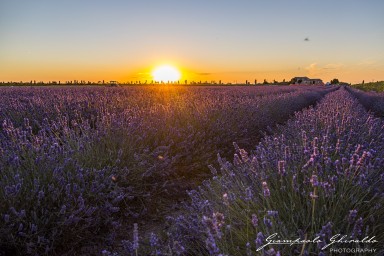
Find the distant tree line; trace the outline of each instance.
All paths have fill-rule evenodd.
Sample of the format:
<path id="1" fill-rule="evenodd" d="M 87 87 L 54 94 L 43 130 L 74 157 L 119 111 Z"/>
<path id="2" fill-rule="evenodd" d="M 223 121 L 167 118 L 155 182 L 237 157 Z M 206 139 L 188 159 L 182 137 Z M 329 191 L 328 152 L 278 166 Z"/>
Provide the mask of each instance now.
<path id="1" fill-rule="evenodd" d="M 369 82 L 365 83 L 364 79 L 362 82 L 363 83 L 357 84 L 352 85 L 352 87 L 365 91 L 371 91 L 380 92 L 384 92 L 384 81 Z"/>
<path id="2" fill-rule="evenodd" d="M 19 85 L 23 86 L 38 85 L 102 85 L 157 85 L 161 84 L 166 85 L 250 85 L 262 86 L 275 85 L 289 85 L 295 83 L 294 78 L 290 80 L 283 79 L 282 81 L 278 81 L 274 79 L 271 81 L 264 79 L 260 83 L 256 78 L 252 81 L 246 80 L 242 82 L 237 81 L 224 83 L 222 80 L 201 81 L 203 80 L 195 81 L 190 81 L 186 80 L 182 81 L 161 81 L 147 80 L 143 81 L 139 80 L 135 81 L 128 81 L 122 82 L 101 80 L 96 82 L 94 81 L 77 80 L 59 81 L 48 81 L 48 82 L 32 80 L 30 81 L 23 81 L 15 82 L 17 81 L 4 82 L 0 82 L 0 85 Z M 340 82 L 336 77 L 330 81 L 330 84 L 345 84 L 347 83 Z"/>
<path id="3" fill-rule="evenodd" d="M 202 81 L 203 80 L 195 81 L 190 81 L 186 80 L 182 81 L 153 81 L 155 80 L 147 81 L 149 80 L 141 81 L 140 80 L 134 81 L 119 82 L 115 81 L 107 81 L 103 80 L 96 82 L 81 80 L 56 81 L 48 81 L 48 82 L 32 80 L 30 81 L 16 81 L 0 82 L 0 85 L 7 85 L 28 86 L 37 85 L 35 86 L 50 85 L 109 85 L 113 84 L 126 85 L 156 85 L 160 84 L 179 85 L 250 85 L 287 85 L 291 84 L 285 80 L 279 82 L 275 80 L 268 82 L 265 78 L 262 83 L 258 83 L 256 78 L 252 84 L 248 79 L 243 82 L 239 82 L 237 81 L 224 83 L 220 80 Z"/>

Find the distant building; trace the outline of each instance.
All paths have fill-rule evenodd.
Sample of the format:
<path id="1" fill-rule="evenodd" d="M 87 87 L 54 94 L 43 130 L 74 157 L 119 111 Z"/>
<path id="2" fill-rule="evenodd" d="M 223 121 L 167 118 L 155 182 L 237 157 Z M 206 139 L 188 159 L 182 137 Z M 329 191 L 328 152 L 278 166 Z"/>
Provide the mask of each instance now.
<path id="1" fill-rule="evenodd" d="M 290 86 L 291 85 L 311 85 L 324 86 L 324 82 L 320 79 L 311 79 L 307 77 L 296 77 L 292 78 Z"/>
<path id="2" fill-rule="evenodd" d="M 117 81 L 110 81 L 109 85 L 113 87 L 118 86 L 119 85 Z"/>

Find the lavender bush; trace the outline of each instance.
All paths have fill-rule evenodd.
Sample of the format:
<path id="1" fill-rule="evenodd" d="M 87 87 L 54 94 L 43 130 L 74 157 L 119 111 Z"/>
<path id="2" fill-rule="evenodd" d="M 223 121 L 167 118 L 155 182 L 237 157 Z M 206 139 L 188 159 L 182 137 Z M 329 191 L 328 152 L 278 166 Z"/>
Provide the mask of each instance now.
<path id="1" fill-rule="evenodd" d="M 76 129 L 70 129 L 66 123 L 50 123 L 46 118 L 37 134 L 33 133 L 28 119 L 25 119 L 23 127 L 15 128 L 9 120 L 3 120 L 0 147 L 0 188 L 1 205 L 0 210 L 0 250 L 9 255 L 23 255 L 27 254 L 36 255 L 46 254 L 51 255 L 62 251 L 70 252 L 77 247 L 105 242 L 113 238 L 114 229 L 120 225 L 116 214 L 119 210 L 118 204 L 125 198 L 125 194 L 121 188 L 117 186 L 113 180 L 114 176 L 117 172 L 116 168 L 108 166 L 99 169 L 83 167 L 74 157 L 74 150 L 81 152 L 82 145 L 87 142 L 87 135 L 89 128 L 85 123 Z"/>
<path id="2" fill-rule="evenodd" d="M 364 92 L 360 90 L 349 87 L 347 87 L 347 89 L 352 95 L 356 97 L 359 101 L 366 109 L 371 111 L 375 113 L 376 115 L 380 117 L 384 117 L 384 93 L 382 92 Z"/>
<path id="3" fill-rule="evenodd" d="M 379 243 L 373 245 L 378 256 L 383 252 L 384 227 L 380 217 L 384 215 L 383 200 L 384 176 L 382 172 L 384 164 L 384 128 L 382 120 L 373 118 L 363 108 L 346 90 L 342 89 L 326 96 L 316 108 L 310 108 L 299 113 L 274 135 L 265 137 L 250 154 L 235 144 L 236 153 L 232 164 L 218 155 L 219 168 L 209 166 L 215 176 L 197 189 L 189 192 L 191 203 L 185 205 L 183 214 L 171 218 L 170 238 L 181 243 L 189 255 L 328 255 L 329 249 L 322 250 L 329 242 L 332 236 L 338 234 L 348 235 L 349 239 L 362 239 L 366 236 L 374 236 Z M 295 246 L 283 245 L 265 246 L 267 237 L 275 233 L 279 235 L 274 239 L 313 239 L 318 236 L 321 242 Z M 365 248 L 372 245 L 360 244 L 341 245 L 341 247 Z"/>

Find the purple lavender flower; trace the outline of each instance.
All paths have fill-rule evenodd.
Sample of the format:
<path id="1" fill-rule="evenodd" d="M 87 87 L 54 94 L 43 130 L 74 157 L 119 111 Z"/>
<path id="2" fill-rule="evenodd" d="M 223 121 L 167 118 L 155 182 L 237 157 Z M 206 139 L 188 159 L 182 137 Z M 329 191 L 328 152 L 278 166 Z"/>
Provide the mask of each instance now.
<path id="1" fill-rule="evenodd" d="M 341 143 L 340 139 L 337 139 L 337 142 L 335 147 L 336 153 L 340 151 L 340 141 Z M 339 161 L 338 159 L 337 161 Z"/>
<path id="2" fill-rule="evenodd" d="M 313 173 L 310 180 L 310 184 L 311 183 L 313 187 L 317 187 L 319 185 L 318 176 L 314 174 Z"/>
<path id="3" fill-rule="evenodd" d="M 320 184 L 323 189 L 323 190 L 325 193 L 326 197 L 330 196 L 334 193 L 335 189 L 334 185 L 333 187 L 329 182 L 321 182 Z"/>
<path id="4" fill-rule="evenodd" d="M 60 208 L 60 213 L 61 215 L 65 214 L 66 210 L 66 205 L 62 205 L 61 210 Z"/>
<path id="5" fill-rule="evenodd" d="M 114 254 L 109 251 L 104 249 L 105 250 L 101 250 L 103 251 L 101 252 L 103 256 L 114 256 Z"/>
<path id="6" fill-rule="evenodd" d="M 271 216 L 276 218 L 278 215 L 278 211 L 268 210 L 267 213 L 268 216 Z"/>
<path id="7" fill-rule="evenodd" d="M 208 165 L 208 167 L 210 170 L 213 176 L 217 176 L 218 173 L 217 172 L 216 167 L 215 169 L 212 165 Z"/>
<path id="8" fill-rule="evenodd" d="M 359 167 L 363 166 L 366 159 L 368 155 L 368 154 L 365 150 L 362 155 L 358 161 L 357 164 L 357 166 L 361 166 Z"/>
<path id="9" fill-rule="evenodd" d="M 256 248 L 258 248 L 263 245 L 265 237 L 264 236 L 262 232 L 260 232 L 257 234 L 256 241 L 255 239 Z"/>
<path id="10" fill-rule="evenodd" d="M 314 157 L 312 155 L 310 158 L 303 167 L 303 169 L 309 168 L 308 167 L 313 165 L 315 161 Z"/>
<path id="11" fill-rule="evenodd" d="M 288 146 L 286 146 L 284 150 L 284 157 L 286 160 L 291 156 L 290 147 Z"/>
<path id="12" fill-rule="evenodd" d="M 258 225 L 258 220 L 259 222 L 257 215 L 256 214 L 252 214 L 252 221 L 251 219 L 252 225 L 256 228 Z"/>
<path id="13" fill-rule="evenodd" d="M 271 228 L 272 226 L 272 221 L 268 218 L 264 217 L 263 221 L 265 226 L 268 228 Z"/>
<path id="14" fill-rule="evenodd" d="M 332 235 L 332 226 L 333 226 L 331 222 L 329 222 L 324 226 L 322 226 L 322 229 L 320 233 L 320 236 L 325 236 L 323 237 L 330 238 Z"/>
<path id="15" fill-rule="evenodd" d="M 251 246 L 249 242 L 247 242 L 246 245 L 246 250 L 247 256 L 251 256 L 252 255 Z"/>
<path id="16" fill-rule="evenodd" d="M 18 217 L 22 219 L 26 217 L 26 212 L 23 208 L 23 211 L 22 209 L 18 215 Z"/>
<path id="17" fill-rule="evenodd" d="M 131 241 L 127 240 L 122 240 L 121 243 L 124 250 L 124 252 L 126 252 L 128 254 L 134 254 L 132 253 L 136 250 L 133 247 L 133 245 Z"/>
<path id="18" fill-rule="evenodd" d="M 18 193 L 20 191 L 21 187 L 22 186 L 20 182 L 18 183 L 17 184 L 15 188 L 16 193 Z"/>
<path id="19" fill-rule="evenodd" d="M 270 197 L 270 191 L 268 185 L 266 181 L 263 181 L 262 183 L 263 191 L 263 195 L 266 197 Z"/>
<path id="20" fill-rule="evenodd" d="M 18 213 L 14 207 L 10 207 L 10 209 L 9 209 L 14 215 L 18 216 L 19 213 Z"/>
<path id="21" fill-rule="evenodd" d="M 44 198 L 45 194 L 44 191 L 40 190 L 38 194 L 38 200 L 40 201 Z"/>
<path id="22" fill-rule="evenodd" d="M 214 214 L 213 212 L 213 217 L 215 224 L 218 227 L 216 228 L 221 228 L 224 223 L 224 218 L 225 218 L 223 214 L 219 212 L 215 212 Z"/>
<path id="23" fill-rule="evenodd" d="M 82 196 L 81 195 L 77 198 L 79 210 L 80 208 L 81 210 L 84 209 L 85 205 L 85 202 Z"/>
<path id="24" fill-rule="evenodd" d="M 302 136 L 303 146 L 306 147 L 307 138 L 306 133 L 303 129 L 302 134 Z"/>
<path id="25" fill-rule="evenodd" d="M 32 233 L 36 233 L 37 231 L 37 226 L 35 224 L 31 224 L 31 231 Z"/>
<path id="26" fill-rule="evenodd" d="M 317 244 L 317 247 L 320 249 L 327 245 L 326 241 L 328 241 L 332 235 L 332 223 L 330 222 L 329 221 L 326 225 L 322 226 L 321 232 L 316 235 L 319 236 L 321 242 Z"/>
<path id="27" fill-rule="evenodd" d="M 224 223 L 224 215 L 220 213 L 216 212 L 218 213 L 213 213 L 213 218 L 209 218 L 205 216 L 203 216 L 202 222 L 207 228 L 209 233 L 216 236 L 216 237 L 221 238 L 222 233 L 221 233 L 220 229 L 221 227 Z"/>
<path id="28" fill-rule="evenodd" d="M 259 163 L 257 159 L 257 157 L 253 156 L 251 161 L 252 167 L 252 169 L 253 173 L 257 173 L 257 171 Z"/>
<path id="29" fill-rule="evenodd" d="M 246 195 L 245 200 L 249 201 L 252 200 L 253 197 L 252 190 L 250 187 L 247 187 L 245 190 Z"/>
<path id="30" fill-rule="evenodd" d="M 173 249 L 177 256 L 178 255 L 182 255 L 185 251 L 185 249 L 180 242 L 176 241 L 174 241 L 173 245 Z"/>
<path id="31" fill-rule="evenodd" d="M 65 188 L 66 194 L 69 198 L 71 195 L 71 184 L 67 184 Z"/>
<path id="32" fill-rule="evenodd" d="M 319 155 L 319 151 L 318 147 L 314 147 L 313 150 L 313 156 L 315 157 Z"/>
<path id="33" fill-rule="evenodd" d="M 292 177 L 292 184 L 295 191 L 299 191 L 299 188 L 297 180 L 297 176 L 295 173 Z"/>
<path id="34" fill-rule="evenodd" d="M 276 250 L 275 252 L 274 248 L 271 248 L 265 252 L 265 255 L 268 256 L 276 256 Z"/>
<path id="35" fill-rule="evenodd" d="M 284 161 L 279 161 L 278 164 L 278 171 L 279 175 L 284 176 L 286 174 L 285 165 L 286 162 Z"/>
<path id="36" fill-rule="evenodd" d="M 355 223 L 352 233 L 352 237 L 355 238 L 360 237 L 362 235 L 363 221 L 362 217 L 360 217 Z"/>
<path id="37" fill-rule="evenodd" d="M 357 215 L 357 210 L 353 209 L 355 210 L 351 210 L 349 211 L 348 222 L 351 224 L 354 222 Z"/>
<path id="38" fill-rule="evenodd" d="M 133 250 L 137 250 L 139 247 L 139 239 L 138 228 L 138 224 L 136 223 L 134 223 L 133 238 Z"/>
<path id="39" fill-rule="evenodd" d="M 150 245 L 151 247 L 155 247 L 159 246 L 159 240 L 156 234 L 152 232 L 150 235 Z"/>
<path id="40" fill-rule="evenodd" d="M 18 228 L 18 232 L 21 232 L 24 228 L 24 227 L 23 223 L 20 223 Z"/>
<path id="41" fill-rule="evenodd" d="M 234 160 L 233 161 L 235 166 L 238 166 L 242 164 L 242 162 L 239 156 L 237 155 L 239 154 L 234 154 Z"/>
<path id="42" fill-rule="evenodd" d="M 206 240 L 206 247 L 208 251 L 211 254 L 209 255 L 214 255 L 218 254 L 220 250 L 219 249 L 216 244 L 214 237 L 209 232 L 208 238 Z"/>
<path id="43" fill-rule="evenodd" d="M 5 195 L 9 196 L 15 193 L 16 192 L 14 184 L 13 186 L 5 186 Z"/>
<path id="44" fill-rule="evenodd" d="M 247 153 L 244 149 L 240 149 L 240 151 L 239 151 L 242 161 L 246 163 L 247 162 L 249 161 L 248 151 Z"/>
<path id="45" fill-rule="evenodd" d="M 223 194 L 223 199 L 224 205 L 229 206 L 228 194 L 226 193 Z"/>

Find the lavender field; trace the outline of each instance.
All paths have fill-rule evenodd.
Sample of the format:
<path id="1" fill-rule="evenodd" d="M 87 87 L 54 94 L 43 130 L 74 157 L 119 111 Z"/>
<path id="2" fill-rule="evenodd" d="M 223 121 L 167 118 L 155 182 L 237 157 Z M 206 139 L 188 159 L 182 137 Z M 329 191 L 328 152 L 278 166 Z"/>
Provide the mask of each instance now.
<path id="1" fill-rule="evenodd" d="M 0 87 L 0 255 L 322 255 L 333 255 L 329 247 L 324 249 L 334 234 L 342 234 L 357 239 L 375 236 L 376 243 L 347 244 L 342 246 L 367 250 L 374 248 L 376 256 L 383 252 L 384 228 L 381 219 L 383 215 L 384 150 L 383 95 L 365 93 L 354 89 L 315 87 L 260 87 L 248 86 L 218 87 L 149 86 L 145 87 Z M 277 232 L 281 238 L 313 239 L 318 235 L 321 242 L 296 245 L 265 245 L 267 237 Z"/>

